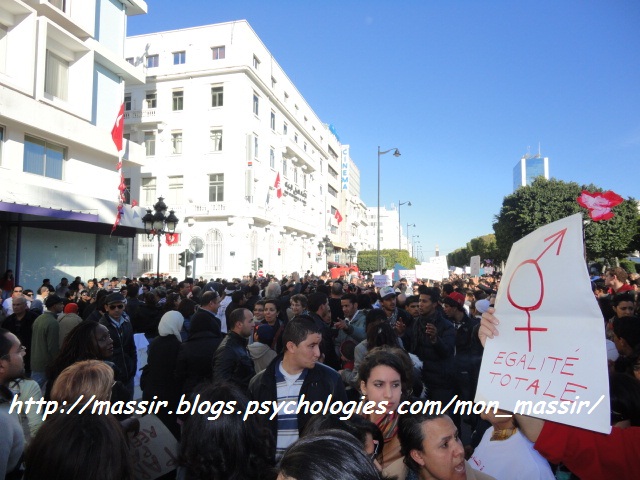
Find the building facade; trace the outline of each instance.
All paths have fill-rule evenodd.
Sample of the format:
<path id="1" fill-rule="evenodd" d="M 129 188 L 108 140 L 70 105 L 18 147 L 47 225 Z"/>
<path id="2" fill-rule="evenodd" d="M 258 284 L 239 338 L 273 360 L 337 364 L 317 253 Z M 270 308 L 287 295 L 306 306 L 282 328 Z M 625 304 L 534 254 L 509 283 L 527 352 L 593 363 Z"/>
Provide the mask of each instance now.
<path id="1" fill-rule="evenodd" d="M 548 180 L 549 178 L 549 157 L 543 157 L 539 154 L 534 155 L 526 154 L 519 161 L 513 169 L 513 190 L 515 191 L 518 187 L 531 185 L 536 177 L 542 176 Z"/>
<path id="2" fill-rule="evenodd" d="M 320 120 L 246 21 L 227 23 L 128 37 L 125 47 L 127 62 L 146 71 L 146 83 L 127 85 L 125 96 L 125 138 L 144 147 L 146 162 L 142 167 L 130 166 L 124 170 L 131 190 L 141 206 L 150 209 L 160 195 L 179 218 L 178 241 L 169 247 L 164 241 L 160 249 L 160 271 L 179 277 L 194 273 L 179 266 L 179 256 L 189 245 L 202 244 L 202 258 L 197 259 L 195 276 L 209 278 L 235 278 L 256 270 L 256 260 L 260 261 L 258 270 L 279 275 L 310 270 L 317 273 L 326 268 L 325 255 L 317 245 L 327 236 L 336 248 L 328 260 L 345 263 L 347 246 L 363 236 L 367 220 L 359 194 L 359 171 L 350 157 L 348 146 L 343 146 L 330 127 Z M 154 271 L 158 256 L 157 243 L 140 234 L 137 241 L 137 274 Z"/>
<path id="3" fill-rule="evenodd" d="M 116 168 L 118 155 L 110 134 L 124 95 L 124 84 L 144 84 L 144 71 L 124 61 L 123 54 L 127 16 L 146 13 L 146 2 L 138 0 L 1 0 L 0 8 L 0 179 L 4 187 L 0 193 L 0 251 L 7 253 L 0 260 L 0 270 L 12 269 L 20 283 L 31 288 L 39 287 L 43 277 L 58 282 L 60 277 L 80 275 L 84 278 L 123 275 L 129 272 L 132 242 L 140 223 L 138 209 L 127 207 L 118 227 L 112 234 L 118 203 L 120 175 Z M 140 145 L 130 145 L 124 164 L 129 167 L 138 159 L 145 160 Z"/>

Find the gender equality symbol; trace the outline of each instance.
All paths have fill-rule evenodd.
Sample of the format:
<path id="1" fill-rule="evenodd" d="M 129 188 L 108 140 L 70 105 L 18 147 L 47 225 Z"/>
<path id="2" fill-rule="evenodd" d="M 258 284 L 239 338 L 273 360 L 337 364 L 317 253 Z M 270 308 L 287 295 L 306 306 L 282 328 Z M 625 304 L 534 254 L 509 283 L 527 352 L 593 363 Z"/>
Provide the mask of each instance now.
<path id="1" fill-rule="evenodd" d="M 536 331 L 541 332 L 549 330 L 546 328 L 531 326 L 531 312 L 539 309 L 543 302 L 545 290 L 544 287 L 544 280 L 542 271 L 538 262 L 551 248 L 555 243 L 559 241 L 556 253 L 559 256 L 562 244 L 567 228 L 565 228 L 544 239 L 544 243 L 553 239 L 536 259 L 528 259 L 520 263 L 516 268 L 508 283 L 507 292 L 508 301 L 517 309 L 525 311 L 527 315 L 527 327 L 515 327 L 515 331 L 527 331 L 528 335 L 528 351 L 532 352 L 532 343 L 531 332 Z M 511 286 L 513 281 L 521 267 L 529 264 L 533 265 L 540 283 L 539 288 L 539 297 L 534 305 L 519 305 L 513 298 L 511 292 Z"/>

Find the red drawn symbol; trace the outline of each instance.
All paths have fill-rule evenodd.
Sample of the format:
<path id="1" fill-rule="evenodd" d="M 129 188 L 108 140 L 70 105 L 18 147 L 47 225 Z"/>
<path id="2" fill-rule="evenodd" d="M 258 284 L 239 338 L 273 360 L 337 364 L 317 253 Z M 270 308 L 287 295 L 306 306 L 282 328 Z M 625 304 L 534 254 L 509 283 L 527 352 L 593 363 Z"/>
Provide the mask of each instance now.
<path id="1" fill-rule="evenodd" d="M 552 240 L 536 259 L 529 259 L 520 263 L 516 268 L 508 283 L 507 292 L 507 299 L 516 309 L 523 310 L 527 315 L 527 327 L 515 327 L 515 331 L 526 331 L 528 334 L 528 342 L 529 352 L 532 352 L 532 341 L 531 332 L 536 331 L 540 332 L 547 331 L 547 328 L 531 326 L 531 312 L 539 309 L 543 302 L 545 289 L 542 271 L 538 262 L 551 248 L 557 242 L 559 242 L 557 248 L 556 255 L 559 255 L 563 240 L 567 230 L 566 228 L 544 239 L 544 242 Z M 532 265 L 535 269 L 539 282 L 539 295 L 536 301 L 531 301 L 526 305 L 519 305 L 513 298 L 511 291 L 511 285 L 519 270 L 526 265 Z"/>

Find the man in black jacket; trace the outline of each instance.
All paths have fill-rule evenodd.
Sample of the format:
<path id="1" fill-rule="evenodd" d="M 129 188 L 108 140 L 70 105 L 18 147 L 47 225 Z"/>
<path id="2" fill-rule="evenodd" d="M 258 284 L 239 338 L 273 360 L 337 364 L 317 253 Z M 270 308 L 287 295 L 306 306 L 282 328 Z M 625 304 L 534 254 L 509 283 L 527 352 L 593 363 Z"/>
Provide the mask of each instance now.
<path id="1" fill-rule="evenodd" d="M 253 314 L 245 308 L 237 308 L 226 318 L 228 334 L 217 349 L 213 357 L 213 383 L 219 383 L 227 381 L 236 384 L 246 392 L 250 381 L 255 374 L 254 364 L 247 350 L 248 338 L 253 333 Z"/>
<path id="2" fill-rule="evenodd" d="M 113 342 L 113 354 L 110 360 L 117 366 L 117 374 L 115 380 L 121 381 L 127 389 L 131 400 L 134 393 L 134 379 L 137 367 L 137 351 L 134 340 L 133 326 L 125 312 L 125 298 L 121 293 L 115 292 L 107 295 L 104 307 L 105 311 L 104 315 L 100 318 L 99 323 L 105 326 L 108 330 Z"/>
<path id="3" fill-rule="evenodd" d="M 284 353 L 273 360 L 269 366 L 252 379 L 249 388 L 252 400 L 270 404 L 269 412 L 260 416 L 260 421 L 273 432 L 277 445 L 274 454 L 279 458 L 287 447 L 297 440 L 312 414 L 309 407 L 318 401 L 324 406 L 327 402 L 348 401 L 340 375 L 334 370 L 318 362 L 320 356 L 321 330 L 309 316 L 301 315 L 288 322 L 283 334 Z M 295 408 L 284 408 L 274 415 L 274 406 L 276 402 L 280 403 L 295 404 Z"/>

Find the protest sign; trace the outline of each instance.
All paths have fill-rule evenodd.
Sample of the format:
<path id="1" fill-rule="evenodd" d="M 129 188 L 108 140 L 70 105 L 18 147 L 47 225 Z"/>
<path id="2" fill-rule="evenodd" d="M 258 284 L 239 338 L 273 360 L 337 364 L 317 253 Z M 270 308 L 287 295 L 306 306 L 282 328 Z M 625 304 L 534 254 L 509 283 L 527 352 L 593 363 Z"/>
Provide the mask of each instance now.
<path id="1" fill-rule="evenodd" d="M 540 228 L 514 244 L 511 251 L 495 303 L 495 315 L 500 321 L 499 336 L 486 342 L 475 401 L 499 401 L 500 408 L 566 424 L 606 433 L 610 432 L 610 407 L 604 325 L 601 312 L 592 293 L 583 253 L 582 218 L 580 213 Z"/>
<path id="2" fill-rule="evenodd" d="M 479 276 L 480 274 L 480 256 L 478 255 L 476 256 L 472 256 L 470 259 L 470 274 L 473 276 Z"/>
<path id="3" fill-rule="evenodd" d="M 154 415 L 149 414 L 140 418 L 140 429 L 137 435 L 130 437 L 131 453 L 132 454 L 134 475 L 137 480 L 153 480 L 177 468 L 177 462 L 178 442 L 164 424 Z"/>
<path id="4" fill-rule="evenodd" d="M 398 271 L 400 278 L 406 278 L 406 280 L 410 283 L 414 283 L 416 280 L 416 271 L 414 270 L 400 270 Z"/>
<path id="5" fill-rule="evenodd" d="M 374 275 L 374 284 L 376 288 L 380 288 L 386 286 L 390 286 L 391 284 L 391 279 L 386 275 Z"/>

